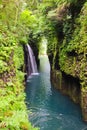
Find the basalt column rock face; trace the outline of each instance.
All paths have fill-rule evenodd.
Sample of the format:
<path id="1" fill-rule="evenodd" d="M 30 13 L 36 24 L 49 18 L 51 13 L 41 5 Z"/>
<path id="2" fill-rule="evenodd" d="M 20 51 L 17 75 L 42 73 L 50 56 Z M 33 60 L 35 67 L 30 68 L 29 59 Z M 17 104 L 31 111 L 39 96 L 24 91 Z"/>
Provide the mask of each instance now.
<path id="1" fill-rule="evenodd" d="M 81 104 L 81 87 L 78 79 L 76 79 L 70 76 L 65 74 L 58 70 L 52 70 L 51 73 L 51 79 L 52 83 L 56 89 L 60 90 L 64 95 L 68 95 L 75 103 L 77 103 Z"/>
<path id="2" fill-rule="evenodd" d="M 57 38 L 57 42 L 52 42 L 51 46 L 48 42 L 48 54 L 49 60 L 51 64 L 51 80 L 55 87 L 60 90 L 65 94 L 69 95 L 71 99 L 75 102 L 79 103 L 81 105 L 83 118 L 86 122 L 87 120 L 87 4 L 86 0 L 81 1 L 83 0 L 78 1 L 76 2 L 59 4 L 61 5 L 54 11 L 55 15 L 55 17 L 53 17 L 57 22 L 57 24 L 55 28 L 56 33 L 59 34 L 55 37 Z M 64 9 L 65 11 L 65 13 L 61 13 L 63 12 Z M 62 15 L 61 16 L 61 17 L 58 16 Z M 51 17 L 50 20 L 52 19 L 53 20 Z M 61 34 L 61 38 L 60 36 Z"/>

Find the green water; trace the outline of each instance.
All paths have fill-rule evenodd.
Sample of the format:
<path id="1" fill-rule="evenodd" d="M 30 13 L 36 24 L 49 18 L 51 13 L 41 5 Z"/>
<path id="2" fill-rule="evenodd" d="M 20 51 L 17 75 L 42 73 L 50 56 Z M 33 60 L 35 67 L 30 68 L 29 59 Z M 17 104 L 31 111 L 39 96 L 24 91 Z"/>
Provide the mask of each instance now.
<path id="1" fill-rule="evenodd" d="M 87 130 L 87 124 L 85 124 L 82 120 L 81 114 L 81 110 L 79 106 L 73 103 L 69 98 L 69 97 L 62 95 L 61 93 L 54 89 L 55 88 L 51 85 L 50 78 L 50 68 L 48 60 L 46 56 L 40 58 L 40 70 L 39 75 L 35 75 L 28 79 L 26 87 L 26 91 L 25 89 L 27 95 L 26 98 L 27 106 L 29 109 L 30 111 L 30 108 L 32 112 L 33 113 L 29 114 L 29 119 L 34 126 L 36 126 L 40 127 L 40 130 Z"/>

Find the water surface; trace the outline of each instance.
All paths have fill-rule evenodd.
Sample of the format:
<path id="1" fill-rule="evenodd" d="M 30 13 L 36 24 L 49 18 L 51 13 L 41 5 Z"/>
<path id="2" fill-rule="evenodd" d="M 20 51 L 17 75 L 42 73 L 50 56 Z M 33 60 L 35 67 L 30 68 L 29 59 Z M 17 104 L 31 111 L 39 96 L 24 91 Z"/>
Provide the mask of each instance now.
<path id="1" fill-rule="evenodd" d="M 48 59 L 45 55 L 44 57 L 40 57 L 40 71 L 39 75 L 37 75 L 31 76 L 33 77 L 29 79 L 26 86 L 26 91 L 27 97 L 26 95 L 27 106 L 29 109 L 30 111 L 30 108 L 32 112 L 33 113 L 29 114 L 29 119 L 34 126 L 36 126 L 40 127 L 40 130 L 87 130 L 87 124 L 85 124 L 82 120 L 81 114 L 81 110 L 79 106 L 73 103 L 69 98 L 69 97 L 62 95 L 59 91 L 54 89 L 55 88 L 51 85 L 50 78 L 50 68 L 49 64 Z"/>

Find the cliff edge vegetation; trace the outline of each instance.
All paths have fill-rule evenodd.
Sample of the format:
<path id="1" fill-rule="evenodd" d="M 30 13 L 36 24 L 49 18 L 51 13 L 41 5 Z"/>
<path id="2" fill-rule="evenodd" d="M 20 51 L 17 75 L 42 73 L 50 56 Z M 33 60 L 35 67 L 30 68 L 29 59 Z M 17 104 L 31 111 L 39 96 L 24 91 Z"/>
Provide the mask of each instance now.
<path id="1" fill-rule="evenodd" d="M 69 87 L 68 92 L 66 92 L 73 100 L 81 105 L 83 117 L 86 122 L 87 120 L 87 74 L 87 28 L 87 1 L 85 0 L 53 0 L 49 1 L 47 0 L 43 0 L 39 7 L 39 12 L 40 12 L 42 16 L 41 19 L 43 19 L 43 27 L 42 31 L 46 38 L 48 42 L 48 44 L 47 51 L 51 66 L 51 79 L 54 85 L 55 83 L 57 87 L 57 88 L 63 90 L 63 89 L 67 89 L 66 87 L 60 88 L 57 86 L 62 82 L 64 75 L 66 79 L 69 78 L 68 81 L 73 78 L 74 82 L 75 80 L 79 86 L 76 88 L 74 84 L 74 86 L 70 88 L 70 84 Z M 56 81 L 59 79 L 59 82 Z"/>
<path id="2" fill-rule="evenodd" d="M 37 130 L 37 128 L 34 128 L 28 120 L 28 116 L 29 112 L 27 110 L 24 100 L 25 100 L 24 85 L 25 68 L 24 61 L 24 50 L 23 46 L 28 43 L 30 33 L 36 25 L 34 24 L 36 20 L 34 15 L 32 13 L 27 7 L 27 3 L 25 1 L 19 0 L 13 1 L 15 0 L 1 0 L 0 3 L 0 130 Z"/>

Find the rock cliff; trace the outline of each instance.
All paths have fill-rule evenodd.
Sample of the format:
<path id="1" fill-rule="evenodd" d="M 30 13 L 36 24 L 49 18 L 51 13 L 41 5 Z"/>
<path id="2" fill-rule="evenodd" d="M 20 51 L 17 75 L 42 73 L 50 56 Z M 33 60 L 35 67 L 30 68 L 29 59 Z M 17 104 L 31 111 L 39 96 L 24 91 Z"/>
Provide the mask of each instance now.
<path id="1" fill-rule="evenodd" d="M 52 42 L 48 42 L 48 53 L 49 59 L 51 66 L 51 78 L 52 82 L 56 88 L 60 89 L 63 93 L 68 94 L 73 100 L 81 105 L 82 110 L 82 114 L 85 121 L 87 121 L 87 4 L 86 0 L 79 0 L 81 1 L 76 0 L 78 1 L 68 2 L 64 2 L 59 5 L 56 9 L 52 11 L 52 10 L 48 12 L 48 17 L 52 22 L 56 21 L 55 29 L 56 35 L 54 34 L 50 37 L 54 39 L 50 41 Z"/>

